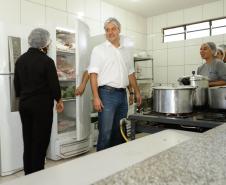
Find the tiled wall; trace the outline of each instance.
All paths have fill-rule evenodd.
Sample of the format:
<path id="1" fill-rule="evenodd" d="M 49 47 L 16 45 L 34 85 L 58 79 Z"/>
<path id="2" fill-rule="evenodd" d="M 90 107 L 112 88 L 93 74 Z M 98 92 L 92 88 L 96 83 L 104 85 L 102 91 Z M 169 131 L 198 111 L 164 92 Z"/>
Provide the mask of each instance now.
<path id="1" fill-rule="evenodd" d="M 153 56 L 154 60 L 154 78 L 155 83 L 168 84 L 177 83 L 178 78 L 184 75 L 191 75 L 191 70 L 197 70 L 197 67 L 202 64 L 202 60 L 199 53 L 200 46 L 203 42 L 212 41 L 216 43 L 217 45 L 221 44 L 226 43 L 226 35 L 220 35 L 211 37 L 207 37 L 199 39 L 194 39 L 185 41 L 181 41 L 169 43 L 163 43 L 162 32 L 161 33 L 162 28 L 167 27 L 175 26 L 183 24 L 191 23 L 204 20 L 226 16 L 226 0 L 220 0 L 215 2 L 202 5 L 187 9 L 183 9 L 178 11 L 173 12 L 148 18 L 147 23 L 147 28 L 148 32 L 147 39 L 147 49 L 149 53 Z"/>
<path id="2" fill-rule="evenodd" d="M 146 19 L 140 16 L 133 13 L 117 7 L 106 3 L 101 0 L 0 0 L 0 21 L 18 24 L 35 25 L 41 25 L 46 24 L 62 26 L 73 26 L 74 19 L 78 16 L 78 12 L 83 12 L 84 16 L 82 19 L 90 26 L 91 35 L 103 34 L 103 23 L 108 17 L 112 16 L 117 17 L 120 21 L 122 25 L 122 33 L 130 37 L 134 40 L 135 44 L 136 51 L 138 52 L 146 49 L 147 23 Z"/>

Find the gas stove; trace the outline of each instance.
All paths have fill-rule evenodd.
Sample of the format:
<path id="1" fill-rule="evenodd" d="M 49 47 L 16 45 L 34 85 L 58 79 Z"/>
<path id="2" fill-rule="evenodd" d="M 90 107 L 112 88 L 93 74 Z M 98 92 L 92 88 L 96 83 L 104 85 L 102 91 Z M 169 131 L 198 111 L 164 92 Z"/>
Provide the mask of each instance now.
<path id="1" fill-rule="evenodd" d="M 176 129 L 189 131 L 196 132 L 204 132 L 215 127 L 220 125 L 224 123 L 226 123 L 226 110 L 219 110 L 203 109 L 199 109 L 201 110 L 196 110 L 192 113 L 186 114 L 169 114 L 159 113 L 151 111 L 147 112 L 133 114 L 128 117 L 128 120 L 132 121 L 131 122 L 131 135 L 132 139 L 134 139 L 136 133 L 143 132 L 153 133 L 166 129 Z"/>

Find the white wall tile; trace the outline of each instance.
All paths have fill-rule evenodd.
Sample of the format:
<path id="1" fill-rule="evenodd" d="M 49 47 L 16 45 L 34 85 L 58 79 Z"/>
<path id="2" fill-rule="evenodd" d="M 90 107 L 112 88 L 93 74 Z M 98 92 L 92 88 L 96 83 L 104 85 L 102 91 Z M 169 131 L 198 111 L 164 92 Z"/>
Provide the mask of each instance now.
<path id="1" fill-rule="evenodd" d="M 40 4 L 45 5 L 45 0 L 29 0 L 30 2 L 34 2 Z"/>
<path id="2" fill-rule="evenodd" d="M 153 33 L 159 33 L 163 30 L 161 29 L 167 26 L 167 14 L 162 14 L 164 15 L 154 16 L 153 19 Z"/>
<path id="3" fill-rule="evenodd" d="M 153 51 L 152 50 L 148 50 L 147 52 L 150 57 L 153 58 Z M 155 61 L 154 62 L 155 64 Z"/>
<path id="4" fill-rule="evenodd" d="M 168 48 L 182 47 L 184 47 L 184 41 L 177 41 L 173 42 L 166 43 L 168 44 Z"/>
<path id="5" fill-rule="evenodd" d="M 168 69 L 168 83 L 171 84 L 178 84 L 178 80 L 177 82 L 178 78 L 179 78 L 183 76 L 184 76 L 184 66 L 169 66 Z"/>
<path id="6" fill-rule="evenodd" d="M 166 49 L 167 47 L 167 43 L 163 43 L 163 37 L 162 33 L 155 33 L 151 36 L 153 36 L 153 50 Z"/>
<path id="7" fill-rule="evenodd" d="M 28 25 L 44 25 L 45 23 L 45 7 L 39 4 L 32 3 L 24 0 L 23 0 L 21 2 L 21 24 Z M 32 15 L 32 16 L 29 15 L 33 14 Z"/>
<path id="8" fill-rule="evenodd" d="M 136 25 L 137 23 L 136 30 L 137 32 L 145 34 L 147 33 L 147 19 L 141 16 L 136 16 Z"/>
<path id="9" fill-rule="evenodd" d="M 147 34 L 147 50 L 153 50 L 153 34 L 149 34 L 148 36 Z"/>
<path id="10" fill-rule="evenodd" d="M 202 20 L 203 6 L 198 6 L 190 8 L 184 10 L 184 22 L 185 24 L 190 23 L 197 22 L 197 20 Z"/>
<path id="11" fill-rule="evenodd" d="M 108 3 L 106 3 L 102 1 L 101 5 L 102 3 L 101 15 L 101 19 L 103 22 L 109 18 L 110 17 L 114 17 L 114 6 Z"/>
<path id="12" fill-rule="evenodd" d="M 67 15 L 66 13 L 55 9 L 49 8 L 47 6 L 46 11 L 46 23 L 50 25 L 59 26 L 67 26 Z"/>
<path id="13" fill-rule="evenodd" d="M 116 7 L 114 7 L 114 17 L 118 19 L 121 24 L 121 32 L 126 32 L 127 24 L 127 11 L 124 10 L 120 8 Z"/>
<path id="14" fill-rule="evenodd" d="M 96 19 L 94 20 L 100 21 L 101 19 L 101 1 L 99 0 L 85 0 L 85 16 L 91 19 Z"/>
<path id="15" fill-rule="evenodd" d="M 222 43 L 223 43 L 224 39 L 224 35 L 222 34 L 223 35 L 219 35 L 208 37 L 203 38 L 203 43 L 206 42 Z"/>
<path id="16" fill-rule="evenodd" d="M 143 50 L 147 50 L 146 45 L 147 39 L 146 35 L 142 34 L 129 30 L 127 32 L 127 36 L 131 38 L 135 45 L 135 48 L 138 49 Z"/>
<path id="17" fill-rule="evenodd" d="M 75 27 L 75 21 L 78 19 L 84 22 L 85 22 L 85 18 L 83 16 L 83 18 L 76 16 L 78 15 L 70 14 L 68 12 L 68 17 L 67 26 L 73 28 Z"/>
<path id="18" fill-rule="evenodd" d="M 223 7 L 224 7 L 223 4 L 223 0 L 219 0 L 221 1 L 217 1 L 212 3 L 204 4 L 203 7 L 203 20 L 214 18 L 218 18 L 223 16 L 224 13 L 222 12 L 224 12 Z"/>
<path id="19" fill-rule="evenodd" d="M 202 60 L 200 54 L 200 46 L 187 46 L 189 47 L 185 47 L 185 64 L 194 64 L 199 65 L 201 60 Z"/>
<path id="20" fill-rule="evenodd" d="M 100 22 L 92 19 L 86 18 L 85 21 L 89 27 L 90 29 L 90 35 L 92 36 L 100 34 L 104 33 L 100 30 L 102 30 L 101 27 Z"/>
<path id="21" fill-rule="evenodd" d="M 4 1 L 6 0 L 0 0 L 0 20 L 7 23 L 12 23 L 19 24 L 20 22 L 20 0 L 10 0 Z"/>
<path id="22" fill-rule="evenodd" d="M 163 49 L 165 50 L 157 50 L 153 51 L 154 66 L 167 66 L 167 56 L 168 58 L 167 53 L 167 49 Z"/>
<path id="23" fill-rule="evenodd" d="M 60 10 L 66 10 L 66 4 L 67 6 L 66 0 L 56 0 L 58 1 L 54 0 L 46 0 L 46 6 L 52 7 Z"/>
<path id="24" fill-rule="evenodd" d="M 224 16 L 226 16 L 226 0 L 224 0 L 223 3 L 224 12 Z"/>
<path id="25" fill-rule="evenodd" d="M 176 48 L 168 49 L 168 65 L 184 65 L 184 47 L 180 48 L 182 47 L 178 48 Z"/>
<path id="26" fill-rule="evenodd" d="M 136 15 L 134 13 L 128 12 L 127 13 L 127 28 L 130 30 L 135 31 L 137 30 L 136 26 L 137 28 Z"/>
<path id="27" fill-rule="evenodd" d="M 189 46 L 196 45 L 201 46 L 202 42 L 203 44 L 203 39 L 202 38 L 198 38 L 196 39 L 192 39 L 183 41 L 185 42 L 185 46 Z"/>
<path id="28" fill-rule="evenodd" d="M 147 34 L 152 34 L 153 32 L 153 18 L 151 17 L 150 16 L 147 20 Z"/>
<path id="29" fill-rule="evenodd" d="M 195 71 L 195 74 L 197 74 L 197 70 L 199 66 L 201 66 L 201 64 L 199 65 L 185 65 L 185 76 L 192 75 L 192 71 Z"/>
<path id="30" fill-rule="evenodd" d="M 184 23 L 183 16 L 184 18 L 183 14 L 183 10 L 178 10 L 180 11 L 171 12 L 167 14 L 167 25 L 168 27 L 180 25 Z"/>
<path id="31" fill-rule="evenodd" d="M 85 1 L 83 0 L 67 0 L 67 10 L 68 12 L 77 14 L 78 13 L 82 13 L 82 11 L 85 16 Z"/>
<path id="32" fill-rule="evenodd" d="M 166 84 L 167 82 L 167 72 L 168 74 L 167 70 L 167 67 L 157 67 L 155 68 L 154 69 L 154 81 L 155 85 L 157 83 L 163 84 L 161 83 Z"/>

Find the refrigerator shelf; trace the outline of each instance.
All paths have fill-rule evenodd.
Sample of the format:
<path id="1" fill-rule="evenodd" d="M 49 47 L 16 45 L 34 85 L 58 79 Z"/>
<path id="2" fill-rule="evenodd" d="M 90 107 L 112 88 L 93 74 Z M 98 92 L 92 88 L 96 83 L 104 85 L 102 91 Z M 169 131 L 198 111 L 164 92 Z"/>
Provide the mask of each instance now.
<path id="1" fill-rule="evenodd" d="M 59 82 L 75 82 L 76 81 L 75 77 L 74 79 L 60 79 L 59 77 Z"/>
<path id="2" fill-rule="evenodd" d="M 77 99 L 75 98 L 65 98 L 61 100 L 64 102 L 75 101 Z"/>
<path id="3" fill-rule="evenodd" d="M 66 54 L 73 54 L 74 56 L 75 52 L 75 49 L 69 50 L 64 50 L 57 48 L 57 55 Z"/>

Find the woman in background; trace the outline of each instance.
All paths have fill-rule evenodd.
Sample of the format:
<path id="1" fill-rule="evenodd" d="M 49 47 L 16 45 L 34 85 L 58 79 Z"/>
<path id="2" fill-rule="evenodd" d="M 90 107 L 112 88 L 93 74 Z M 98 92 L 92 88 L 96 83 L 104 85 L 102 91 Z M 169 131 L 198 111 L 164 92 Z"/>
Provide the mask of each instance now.
<path id="1" fill-rule="evenodd" d="M 226 66 L 223 62 L 216 58 L 217 50 L 215 43 L 211 42 L 207 42 L 207 43 L 202 44 L 200 50 L 200 54 L 203 60 L 204 59 L 206 61 L 205 64 L 204 64 L 198 68 L 197 73 L 199 75 L 207 76 L 209 79 L 209 85 L 210 87 L 215 86 L 219 86 L 226 85 Z"/>
<path id="2" fill-rule="evenodd" d="M 20 98 L 19 107 L 19 111 L 22 123 L 24 150 L 23 158 L 25 175 L 44 169 L 46 153 L 50 139 L 53 117 L 53 113 L 54 99 L 57 103 L 56 108 L 59 113 L 64 109 L 63 103 L 61 100 L 61 92 L 57 74 L 54 62 L 51 58 L 47 56 L 48 47 L 51 42 L 49 32 L 41 28 L 36 28 L 29 34 L 28 41 L 30 47 L 27 52 L 20 56 L 15 65 L 15 69 L 14 86 L 15 86 L 16 96 Z"/>
<path id="3" fill-rule="evenodd" d="M 217 47 L 217 53 L 216 58 L 217 58 L 222 61 L 224 60 L 225 56 L 224 49 L 220 47 Z"/>

